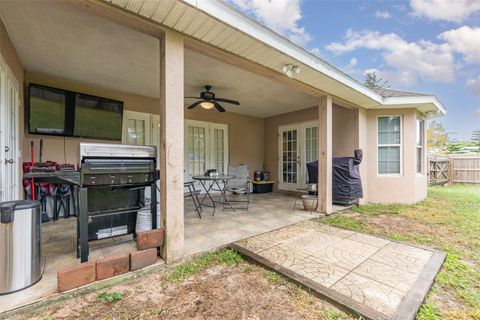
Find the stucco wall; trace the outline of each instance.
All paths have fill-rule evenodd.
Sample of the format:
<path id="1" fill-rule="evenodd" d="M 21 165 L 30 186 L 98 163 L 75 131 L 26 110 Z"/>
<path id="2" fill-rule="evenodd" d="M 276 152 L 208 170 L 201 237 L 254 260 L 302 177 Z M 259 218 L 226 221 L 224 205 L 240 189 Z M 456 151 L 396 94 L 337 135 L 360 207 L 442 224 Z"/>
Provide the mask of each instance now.
<path id="1" fill-rule="evenodd" d="M 416 132 L 415 127 L 416 113 L 414 109 L 393 109 L 389 110 L 374 110 L 368 111 L 368 126 L 367 130 L 368 148 L 367 158 L 368 164 L 368 200 L 372 203 L 415 203 L 425 198 L 426 194 L 426 176 L 417 175 L 416 170 Z M 401 154 L 402 166 L 402 174 L 397 176 L 383 176 L 377 174 L 377 117 L 380 115 L 400 115 L 402 118 L 402 131 L 401 135 L 402 143 L 402 150 Z"/>
<path id="2" fill-rule="evenodd" d="M 356 110 L 343 108 L 337 105 L 333 105 L 332 112 L 332 130 L 333 128 L 332 147 L 333 157 L 349 157 L 353 156 L 353 152 L 355 148 L 356 134 Z"/>

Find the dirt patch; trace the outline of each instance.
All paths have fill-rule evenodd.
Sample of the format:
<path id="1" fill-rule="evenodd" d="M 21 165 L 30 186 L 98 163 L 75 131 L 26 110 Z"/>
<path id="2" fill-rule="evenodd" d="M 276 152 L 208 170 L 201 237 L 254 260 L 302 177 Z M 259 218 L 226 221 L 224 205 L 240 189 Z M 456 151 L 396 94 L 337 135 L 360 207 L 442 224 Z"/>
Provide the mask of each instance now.
<path id="1" fill-rule="evenodd" d="M 156 274 L 151 274 L 131 284 L 118 285 L 102 291 L 122 293 L 123 299 L 112 303 L 100 302 L 98 298 L 101 292 L 91 293 L 47 307 L 32 314 L 19 314 L 12 319 L 158 319 L 299 319 L 353 319 L 332 306 L 300 288 L 280 276 L 275 276 L 275 281 L 268 280 L 271 272 L 259 266 L 244 261 L 233 266 L 216 265 L 179 283 L 166 282 L 166 271 Z"/>

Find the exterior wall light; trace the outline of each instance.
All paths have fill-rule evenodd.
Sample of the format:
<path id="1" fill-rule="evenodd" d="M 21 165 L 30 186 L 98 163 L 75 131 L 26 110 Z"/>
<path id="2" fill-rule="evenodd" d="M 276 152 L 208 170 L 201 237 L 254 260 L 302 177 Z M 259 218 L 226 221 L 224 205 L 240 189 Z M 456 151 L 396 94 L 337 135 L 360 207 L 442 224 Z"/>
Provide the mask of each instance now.
<path id="1" fill-rule="evenodd" d="M 299 74 L 300 73 L 300 69 L 299 66 L 291 64 L 286 64 L 285 66 L 284 64 L 283 70 L 282 68 L 284 74 L 291 79 L 293 78 L 295 74 Z"/>

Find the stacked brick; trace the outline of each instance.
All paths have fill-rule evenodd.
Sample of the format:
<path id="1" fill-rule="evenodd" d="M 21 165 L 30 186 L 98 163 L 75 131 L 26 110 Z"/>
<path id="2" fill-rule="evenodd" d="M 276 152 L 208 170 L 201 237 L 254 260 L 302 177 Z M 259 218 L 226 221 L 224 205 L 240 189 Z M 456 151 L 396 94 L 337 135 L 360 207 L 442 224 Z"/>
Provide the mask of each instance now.
<path id="1" fill-rule="evenodd" d="M 119 254 L 96 260 L 87 262 L 68 268 L 61 269 L 57 271 L 57 287 L 59 292 L 63 292 L 86 285 L 95 281 L 101 280 L 120 275 L 132 271 L 136 271 L 156 263 L 159 247 L 163 246 L 164 242 L 164 229 L 156 229 L 137 233 L 137 251 Z"/>

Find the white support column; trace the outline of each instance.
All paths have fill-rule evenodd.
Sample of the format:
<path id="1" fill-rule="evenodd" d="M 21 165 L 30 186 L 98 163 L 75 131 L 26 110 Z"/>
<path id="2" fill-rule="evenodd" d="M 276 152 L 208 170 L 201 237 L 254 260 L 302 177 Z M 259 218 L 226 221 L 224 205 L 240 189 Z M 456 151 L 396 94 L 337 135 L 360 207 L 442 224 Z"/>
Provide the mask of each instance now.
<path id="1" fill-rule="evenodd" d="M 160 105 L 161 111 L 160 115 L 161 131 L 160 170 L 160 194 L 161 224 L 165 229 L 166 237 L 162 255 L 167 262 L 173 262 L 183 256 L 184 238 L 184 201 L 183 180 L 184 158 L 184 39 L 180 34 L 169 31 L 165 31 L 164 37 L 160 41 Z"/>
<path id="2" fill-rule="evenodd" d="M 324 96 L 320 98 L 319 105 L 319 153 L 318 160 L 319 158 L 318 179 L 318 203 L 319 201 L 318 211 L 328 214 L 332 213 L 332 153 L 333 155 L 332 146 L 332 100 L 331 96 Z"/>

